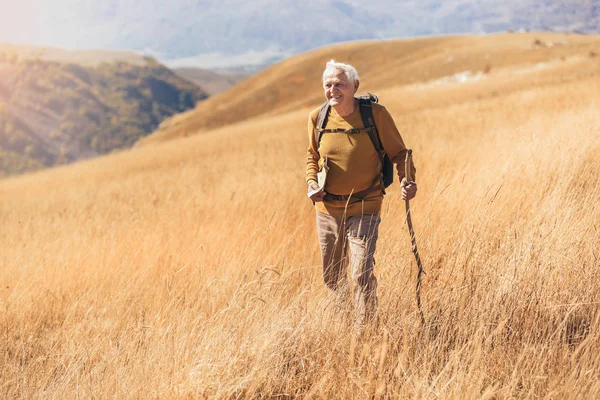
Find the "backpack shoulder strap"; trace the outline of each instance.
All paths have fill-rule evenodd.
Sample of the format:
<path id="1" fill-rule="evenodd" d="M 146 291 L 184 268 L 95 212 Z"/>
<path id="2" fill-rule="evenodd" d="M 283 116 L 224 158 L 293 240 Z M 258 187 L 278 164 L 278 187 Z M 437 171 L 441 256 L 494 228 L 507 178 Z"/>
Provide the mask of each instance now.
<path id="1" fill-rule="evenodd" d="M 360 111 L 364 126 L 368 129 L 369 136 L 375 148 L 379 155 L 382 162 L 385 152 L 381 143 L 377 128 L 374 120 L 371 100 L 368 98 L 359 98 L 360 104 Z"/>
<path id="2" fill-rule="evenodd" d="M 393 166 L 383 147 L 373 116 L 372 103 L 377 101 L 377 97 L 371 94 L 369 98 L 359 98 L 360 102 L 360 111 L 364 126 L 368 129 L 368 133 L 372 143 L 380 159 L 382 168 L 380 181 L 383 194 L 385 194 L 385 188 L 393 182 Z"/>
<path id="3" fill-rule="evenodd" d="M 317 136 L 316 140 L 317 148 L 319 147 L 322 135 L 323 135 L 323 130 L 326 126 L 329 112 L 330 108 L 329 102 L 327 100 L 321 107 L 317 117 L 316 126 L 315 132 Z"/>

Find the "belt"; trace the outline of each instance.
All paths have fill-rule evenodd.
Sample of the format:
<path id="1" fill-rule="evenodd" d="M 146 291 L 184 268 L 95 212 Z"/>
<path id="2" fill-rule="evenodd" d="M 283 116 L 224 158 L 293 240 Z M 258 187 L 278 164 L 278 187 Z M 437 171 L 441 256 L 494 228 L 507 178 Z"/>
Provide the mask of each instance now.
<path id="1" fill-rule="evenodd" d="M 376 185 L 367 189 L 357 192 L 351 194 L 343 195 L 338 195 L 327 192 L 324 197 L 324 200 L 332 201 L 346 201 L 351 198 L 361 200 L 365 198 L 369 194 L 377 189 L 380 189 L 380 185 Z"/>

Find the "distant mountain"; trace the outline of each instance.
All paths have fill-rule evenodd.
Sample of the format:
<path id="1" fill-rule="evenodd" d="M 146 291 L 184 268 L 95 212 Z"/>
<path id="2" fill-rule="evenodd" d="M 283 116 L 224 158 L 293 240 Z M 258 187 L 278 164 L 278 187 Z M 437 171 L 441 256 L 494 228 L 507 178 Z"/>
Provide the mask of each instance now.
<path id="1" fill-rule="evenodd" d="M 107 50 L 103 49 L 91 50 L 71 50 L 62 48 L 30 45 L 18 45 L 7 43 L 0 43 L 0 52 L 4 57 L 14 54 L 19 60 L 31 60 L 31 59 L 64 63 L 72 63 L 84 66 L 97 66 L 103 63 L 111 63 L 120 62 L 134 65 L 143 66 L 147 65 L 149 60 L 148 56 L 132 51 L 124 50 Z"/>
<path id="2" fill-rule="evenodd" d="M 26 50 L 18 54 L 15 47 L 11 52 L 2 51 L 0 46 L 0 177 L 66 163 L 129 147 L 141 137 L 150 133 L 167 117 L 194 107 L 197 101 L 206 98 L 207 94 L 193 84 L 179 77 L 163 65 L 148 57 L 142 62 L 137 58 L 134 64 L 122 62 L 101 63 L 89 61 L 90 65 L 52 61 L 47 59 L 33 58 Z M 113 62 L 120 57 L 112 57 Z"/>
<path id="3" fill-rule="evenodd" d="M 173 0 L 167 3 L 160 0 L 130 0 L 97 2 L 65 0 L 56 0 L 51 2 L 40 2 L 33 10 L 24 2 L 5 7 L 0 15 L 0 40 L 75 48 L 117 48 L 145 51 L 174 66 L 197 66 L 210 67 L 232 65 L 260 65 L 278 60 L 283 57 L 337 42 L 362 39 L 382 39 L 420 35 L 436 35 L 466 33 L 487 33 L 513 29 L 597 32 L 600 21 L 600 0 L 530 0 L 512 1 L 490 0 L 330 0 L 222 0 L 217 2 L 209 0 Z M 25 27 L 20 21 L 30 21 Z"/>
<path id="4" fill-rule="evenodd" d="M 178 75 L 194 83 L 207 92 L 210 96 L 223 92 L 249 76 L 250 75 L 239 72 L 219 71 L 214 71 L 205 69 L 190 67 L 183 67 L 181 68 L 173 68 L 172 70 Z"/>

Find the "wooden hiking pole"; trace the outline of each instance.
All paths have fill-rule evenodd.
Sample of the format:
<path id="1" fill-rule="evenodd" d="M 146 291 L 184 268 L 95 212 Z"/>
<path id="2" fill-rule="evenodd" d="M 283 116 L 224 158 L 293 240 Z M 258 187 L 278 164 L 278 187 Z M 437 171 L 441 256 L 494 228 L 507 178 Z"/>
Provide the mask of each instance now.
<path id="1" fill-rule="evenodd" d="M 421 305 L 421 298 L 420 294 L 421 290 L 421 282 L 424 272 L 421 260 L 418 251 L 414 229 L 412 223 L 409 200 L 406 198 L 405 203 L 407 224 L 412 244 L 412 250 L 415 257 L 418 269 L 416 291 L 416 297 L 419 314 L 422 324 L 425 324 L 425 320 Z M 412 159 L 412 151 L 410 148 L 407 152 L 405 160 L 405 177 L 407 183 L 412 181 L 411 169 Z"/>

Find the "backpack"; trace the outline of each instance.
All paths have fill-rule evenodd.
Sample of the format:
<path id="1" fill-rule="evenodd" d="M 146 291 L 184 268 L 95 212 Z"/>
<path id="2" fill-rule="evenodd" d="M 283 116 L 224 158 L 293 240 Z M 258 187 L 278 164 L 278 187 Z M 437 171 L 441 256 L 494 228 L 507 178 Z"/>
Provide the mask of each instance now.
<path id="1" fill-rule="evenodd" d="M 364 126 L 362 129 L 357 128 L 347 129 L 325 129 L 330 108 L 328 101 L 323 104 L 319 112 L 316 123 L 317 141 L 317 148 L 319 147 L 322 135 L 329 132 L 359 133 L 365 131 L 367 131 L 373 145 L 379 156 L 382 165 L 381 180 L 384 189 L 392 184 L 394 172 L 392 163 L 382 146 L 378 131 L 374 121 L 372 107 L 372 103 L 377 103 L 378 99 L 376 95 L 368 93 L 366 95 L 358 96 L 360 111 Z"/>

